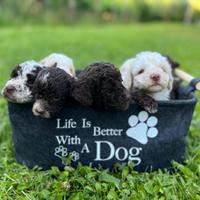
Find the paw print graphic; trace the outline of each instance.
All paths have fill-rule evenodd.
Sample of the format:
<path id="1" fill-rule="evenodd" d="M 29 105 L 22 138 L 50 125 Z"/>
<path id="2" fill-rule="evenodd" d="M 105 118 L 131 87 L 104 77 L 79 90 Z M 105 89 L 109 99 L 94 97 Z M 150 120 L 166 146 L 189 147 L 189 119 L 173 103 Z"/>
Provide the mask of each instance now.
<path id="1" fill-rule="evenodd" d="M 149 118 L 149 114 L 145 111 L 141 111 L 138 115 L 139 116 L 134 115 L 130 116 L 128 120 L 128 122 L 131 127 L 126 132 L 127 136 L 128 136 L 142 144 L 147 144 L 148 140 L 148 138 L 155 138 L 158 134 L 158 129 L 154 127 L 157 125 L 158 121 L 157 117 L 151 116 Z"/>
<path id="2" fill-rule="evenodd" d="M 66 148 L 62 146 L 58 146 L 60 147 L 56 147 L 55 150 L 54 155 L 60 158 L 61 160 L 64 156 L 65 158 L 68 154 L 67 148 Z"/>
<path id="3" fill-rule="evenodd" d="M 78 152 L 74 151 L 72 152 L 70 152 L 69 155 L 72 159 L 74 162 L 78 160 L 79 160 L 80 157 Z"/>

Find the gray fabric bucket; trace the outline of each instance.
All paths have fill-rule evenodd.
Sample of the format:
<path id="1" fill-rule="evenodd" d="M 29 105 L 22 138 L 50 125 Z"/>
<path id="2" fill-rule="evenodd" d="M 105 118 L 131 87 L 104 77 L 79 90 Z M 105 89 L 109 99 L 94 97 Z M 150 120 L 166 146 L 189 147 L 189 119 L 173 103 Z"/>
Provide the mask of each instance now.
<path id="1" fill-rule="evenodd" d="M 155 114 L 149 114 L 141 109 L 138 105 L 134 104 L 126 111 L 104 112 L 100 112 L 88 107 L 84 107 L 79 105 L 72 105 L 64 108 L 55 118 L 49 119 L 45 119 L 33 116 L 32 111 L 32 104 L 27 104 L 23 105 L 11 103 L 8 104 L 10 119 L 13 130 L 13 140 L 17 162 L 24 164 L 31 168 L 36 165 L 40 166 L 44 169 L 48 169 L 52 166 L 57 166 L 61 169 L 65 167 L 66 161 L 70 158 L 72 166 L 76 166 L 80 162 L 85 165 L 92 165 L 94 168 L 100 165 L 104 168 L 112 168 L 115 163 L 126 163 L 130 161 L 134 162 L 136 170 L 141 171 L 169 168 L 172 160 L 183 162 L 185 151 L 185 140 L 191 121 L 197 98 L 191 91 L 187 98 L 180 100 L 174 100 L 159 103 L 159 112 Z M 185 90 L 180 89 L 180 93 Z"/>

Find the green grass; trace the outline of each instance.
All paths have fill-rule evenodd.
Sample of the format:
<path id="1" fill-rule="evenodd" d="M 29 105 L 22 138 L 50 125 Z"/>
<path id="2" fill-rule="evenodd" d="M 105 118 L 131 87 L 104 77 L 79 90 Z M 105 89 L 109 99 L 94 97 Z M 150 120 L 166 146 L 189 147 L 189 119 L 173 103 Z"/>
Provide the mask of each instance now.
<path id="1" fill-rule="evenodd" d="M 118 172 L 109 172 L 105 170 L 94 170 L 85 166 L 80 166 L 75 170 L 69 167 L 64 172 L 60 172 L 57 168 L 43 172 L 36 169 L 30 170 L 25 167 L 18 164 L 15 161 L 11 137 L 11 130 L 8 118 L 6 103 L 4 99 L 0 98 L 0 199 L 12 200 L 15 199 L 23 200 L 42 199 L 75 199 L 130 199 L 137 200 L 158 199 L 162 200 L 167 199 L 179 200 L 185 199 L 196 200 L 200 199 L 200 105 L 198 104 L 195 111 L 187 142 L 188 149 L 184 166 L 174 162 L 175 173 L 171 174 L 167 171 L 157 171 L 149 173 L 137 173 L 130 164 L 120 168 Z M 141 25 L 119 25 L 95 27 L 96 26 L 54 27 L 43 26 L 0 28 L 0 89 L 9 77 L 10 70 L 18 63 L 24 60 L 31 59 L 39 59 L 45 56 L 51 52 L 63 52 L 74 58 L 77 68 L 81 68 L 94 61 L 99 60 L 109 61 L 118 66 L 126 59 L 143 50 L 153 50 L 170 55 L 181 62 L 183 69 L 197 77 L 200 77 L 200 27 L 190 26 L 185 26 L 177 24 L 151 24 Z"/>

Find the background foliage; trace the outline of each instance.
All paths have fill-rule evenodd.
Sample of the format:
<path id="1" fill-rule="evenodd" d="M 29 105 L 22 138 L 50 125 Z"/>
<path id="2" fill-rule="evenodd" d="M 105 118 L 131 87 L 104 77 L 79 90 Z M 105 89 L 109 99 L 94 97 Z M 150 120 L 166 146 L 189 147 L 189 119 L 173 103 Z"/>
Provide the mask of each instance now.
<path id="1" fill-rule="evenodd" d="M 199 22 L 200 16 L 200 1 L 198 0 L 125 0 L 52 0 L 0 0 L 0 25 L 28 23 L 52 24 L 81 23 L 95 23 L 120 22 L 149 21 L 155 20 L 172 21 Z"/>

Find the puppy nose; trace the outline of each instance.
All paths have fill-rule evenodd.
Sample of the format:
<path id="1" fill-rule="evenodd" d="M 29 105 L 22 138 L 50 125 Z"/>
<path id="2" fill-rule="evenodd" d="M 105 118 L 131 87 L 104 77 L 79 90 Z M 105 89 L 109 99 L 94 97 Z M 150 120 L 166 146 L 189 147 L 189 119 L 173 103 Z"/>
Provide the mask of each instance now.
<path id="1" fill-rule="evenodd" d="M 39 108 L 35 108 L 35 112 L 39 113 L 37 114 L 41 114 L 41 115 L 45 113 L 45 111 L 44 110 Z"/>
<path id="2" fill-rule="evenodd" d="M 7 86 L 4 91 L 3 94 L 5 96 L 7 96 L 13 94 L 16 90 L 17 89 L 13 86 Z"/>
<path id="3" fill-rule="evenodd" d="M 152 74 L 150 77 L 153 81 L 158 82 L 160 79 L 160 75 L 158 74 Z"/>

